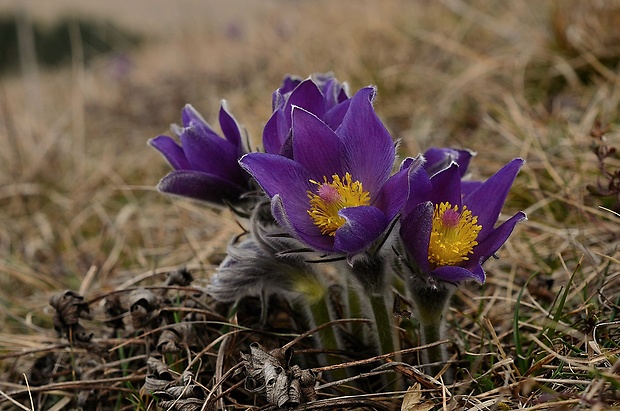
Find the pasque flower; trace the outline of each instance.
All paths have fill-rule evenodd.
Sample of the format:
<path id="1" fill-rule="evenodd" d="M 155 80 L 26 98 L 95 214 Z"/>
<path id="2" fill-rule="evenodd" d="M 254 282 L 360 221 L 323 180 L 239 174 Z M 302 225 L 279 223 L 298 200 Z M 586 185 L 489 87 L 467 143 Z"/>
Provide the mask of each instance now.
<path id="1" fill-rule="evenodd" d="M 227 202 L 235 202 L 243 194 L 248 191 L 250 178 L 239 166 L 238 160 L 245 152 L 242 142 L 242 128 L 228 111 L 224 100 L 219 111 L 219 122 L 224 137 L 219 136 L 195 109 L 189 103 L 182 111 L 182 126 L 172 125 L 172 131 L 179 139 L 181 144 L 171 137 L 163 135 L 151 139 L 148 143 L 162 154 L 174 169 L 159 182 L 157 188 L 162 192 L 220 204 Z"/>
<path id="2" fill-rule="evenodd" d="M 350 100 L 347 94 L 346 85 L 340 83 L 330 74 L 316 74 L 307 79 L 302 80 L 297 77 L 286 76 L 280 88 L 274 92 L 272 103 L 273 113 L 263 129 L 263 145 L 267 153 L 277 154 L 292 157 L 291 137 L 292 115 L 293 107 L 300 107 L 313 114 L 323 121 L 334 130 L 340 125 L 348 108 Z"/>
<path id="3" fill-rule="evenodd" d="M 456 162 L 431 176 L 425 173 L 419 173 L 412 178 L 410 196 L 404 208 L 401 222 L 400 235 L 413 267 L 419 274 L 454 283 L 472 279 L 480 283 L 485 282 L 485 273 L 481 265 L 502 246 L 512 232 L 517 222 L 525 219 L 525 213 L 519 212 L 497 227 L 495 225 L 508 193 L 520 168 L 524 162 L 522 159 L 514 159 L 487 180 L 472 191 L 465 194 L 462 189 L 460 169 Z"/>
<path id="4" fill-rule="evenodd" d="M 292 158 L 271 153 L 250 153 L 241 158 L 240 163 L 256 180 L 272 200 L 272 212 L 277 221 L 295 237 L 316 250 L 339 253 L 356 253 L 365 249 L 384 232 L 390 222 L 401 209 L 407 197 L 409 175 L 420 166 L 421 161 L 405 160 L 399 172 L 390 177 L 395 158 L 395 148 L 391 137 L 375 113 L 372 104 L 376 89 L 369 87 L 359 91 L 351 98 L 349 107 L 340 125 L 335 131 L 323 120 L 309 111 L 299 107 L 292 107 L 292 135 L 291 140 Z"/>

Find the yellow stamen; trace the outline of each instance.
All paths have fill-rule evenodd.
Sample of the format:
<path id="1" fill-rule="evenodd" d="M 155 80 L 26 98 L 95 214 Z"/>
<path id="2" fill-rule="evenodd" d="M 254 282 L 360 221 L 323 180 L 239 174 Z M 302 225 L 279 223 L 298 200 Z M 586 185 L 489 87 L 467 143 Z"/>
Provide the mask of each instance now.
<path id="1" fill-rule="evenodd" d="M 345 219 L 338 214 L 340 210 L 347 207 L 364 206 L 370 204 L 370 194 L 363 190 L 361 181 L 353 181 L 351 175 L 347 172 L 343 178 L 337 175 L 332 175 L 332 182 L 327 182 L 327 177 L 323 177 L 324 182 L 320 183 L 310 179 L 310 182 L 318 186 L 316 192 L 307 191 L 310 205 L 308 212 L 314 223 L 320 230 L 322 234 L 327 235 L 334 236 L 337 229 L 345 223 Z"/>
<path id="2" fill-rule="evenodd" d="M 429 262 L 437 267 L 451 265 L 455 265 L 461 262 L 469 259 L 468 255 L 473 253 L 473 249 L 478 243 L 476 240 L 482 226 L 477 224 L 477 216 L 473 216 L 470 210 L 465 207 L 459 212 L 458 205 L 453 206 L 449 203 L 443 202 L 435 205 L 428 255 Z"/>

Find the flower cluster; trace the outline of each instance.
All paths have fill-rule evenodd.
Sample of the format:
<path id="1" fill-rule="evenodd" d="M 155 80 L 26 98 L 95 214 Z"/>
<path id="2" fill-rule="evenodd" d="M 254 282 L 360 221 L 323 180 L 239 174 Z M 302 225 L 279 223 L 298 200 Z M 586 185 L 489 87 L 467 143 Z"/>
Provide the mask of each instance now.
<path id="1" fill-rule="evenodd" d="M 223 138 L 189 104 L 182 111 L 182 125 L 171 128 L 180 142 L 168 136 L 159 136 L 149 141 L 168 161 L 174 170 L 163 178 L 158 186 L 159 191 L 222 205 L 243 206 L 251 217 L 249 237 L 230 246 L 229 255 L 217 272 L 210 289 L 215 298 L 231 301 L 249 294 L 272 294 L 282 287 L 282 294 L 308 298 L 317 309 L 317 287 L 327 287 L 328 280 L 317 280 L 317 269 L 306 266 L 309 260 L 346 261 L 340 283 L 351 289 L 356 281 L 369 295 L 360 297 L 375 302 L 370 311 L 360 313 L 375 317 L 380 348 L 385 351 L 391 345 L 390 324 L 378 324 L 389 308 L 391 288 L 383 286 L 396 276 L 404 278 L 414 302 L 418 303 L 422 323 L 428 322 L 424 315 L 440 319 L 452 288 L 469 279 L 483 284 L 486 276 L 481 264 L 497 252 L 511 234 L 517 222 L 525 219 L 525 213 L 519 212 L 497 225 L 501 210 L 523 161 L 519 159 L 512 160 L 486 181 L 467 180 L 467 170 L 475 152 L 463 149 L 431 147 L 423 154 L 406 158 L 397 165 L 397 144 L 377 115 L 373 105 L 377 92 L 374 87 L 365 87 L 350 95 L 346 84 L 340 83 L 330 74 L 319 74 L 304 80 L 288 76 L 273 94 L 272 105 L 273 112 L 263 128 L 263 152 L 249 152 L 243 146 L 244 132 L 223 102 L 218 116 Z M 429 311 L 427 302 L 441 295 L 435 309 Z M 339 343 L 337 337 L 327 335 L 324 342 Z M 309 277 L 313 285 L 311 294 L 306 292 Z M 323 313 L 334 313 L 329 306 Z"/>

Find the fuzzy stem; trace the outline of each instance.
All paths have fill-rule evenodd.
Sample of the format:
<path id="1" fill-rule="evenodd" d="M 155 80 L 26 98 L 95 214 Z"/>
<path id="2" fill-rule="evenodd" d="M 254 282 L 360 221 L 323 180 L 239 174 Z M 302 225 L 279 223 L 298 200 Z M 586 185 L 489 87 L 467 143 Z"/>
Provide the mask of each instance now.
<path id="1" fill-rule="evenodd" d="M 443 363 L 447 360 L 447 353 L 443 345 L 437 345 L 422 351 L 422 360 L 426 365 L 430 374 L 434 376 L 438 374 L 443 367 Z M 421 326 L 421 341 L 422 345 L 433 343 L 442 339 L 443 329 L 442 321 L 436 321 L 438 322 L 422 323 Z"/>
<path id="2" fill-rule="evenodd" d="M 414 276 L 412 276 L 410 287 L 421 327 L 421 342 L 423 345 L 433 343 L 441 340 L 443 336 L 444 313 L 448 305 L 449 300 L 456 288 L 454 284 L 443 282 L 430 277 Z M 422 353 L 422 359 L 427 368 L 427 372 L 433 375 L 437 375 L 441 370 L 448 359 L 445 347 L 440 345 L 425 349 Z M 444 381 L 451 383 L 453 378 L 449 372 L 444 375 Z"/>
<path id="3" fill-rule="evenodd" d="M 394 352 L 395 348 L 393 336 L 392 319 L 388 312 L 386 305 L 385 296 L 378 294 L 373 294 L 368 296 L 369 298 L 373 313 L 375 318 L 375 322 L 381 355 Z"/>
<path id="4" fill-rule="evenodd" d="M 349 311 L 349 318 L 364 318 L 360 296 L 358 288 L 356 286 L 355 281 L 348 277 L 347 282 L 347 292 Z M 350 324 L 350 329 L 353 336 L 364 342 L 366 341 L 364 324 L 360 322 L 354 322 Z"/>
<path id="5" fill-rule="evenodd" d="M 315 325 L 317 326 L 331 321 L 331 317 L 327 303 L 324 297 L 313 302 L 309 302 L 308 306 Z M 336 351 L 340 349 L 339 345 L 339 341 L 333 328 L 334 327 L 327 327 L 318 331 L 317 333 L 323 347 L 327 349 Z M 330 359 L 330 364 L 334 364 L 333 363 Z M 331 355 L 329 358 L 333 358 Z"/>
<path id="6" fill-rule="evenodd" d="M 313 300 L 308 299 L 307 304 L 310 315 L 311 316 L 315 326 L 317 326 L 331 321 L 331 315 L 328 304 L 327 295 L 322 298 Z M 341 347 L 340 341 L 333 327 L 322 328 L 316 333 L 322 347 L 330 351 L 339 351 Z M 348 377 L 346 369 L 341 368 L 333 370 L 330 374 L 333 380 L 342 380 Z M 339 359 L 330 354 L 324 355 L 329 365 L 335 365 L 340 363 Z"/>

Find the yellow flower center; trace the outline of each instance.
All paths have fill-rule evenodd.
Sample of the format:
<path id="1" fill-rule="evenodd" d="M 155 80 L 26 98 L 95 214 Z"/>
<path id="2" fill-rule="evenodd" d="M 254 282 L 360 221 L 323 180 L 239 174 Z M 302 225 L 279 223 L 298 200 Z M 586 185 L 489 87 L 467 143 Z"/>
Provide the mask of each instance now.
<path id="1" fill-rule="evenodd" d="M 370 204 L 370 194 L 363 190 L 361 181 L 353 181 L 351 175 L 347 172 L 343 178 L 337 175 L 332 175 L 332 182 L 327 182 L 327 177 L 323 177 L 324 182 L 320 183 L 310 179 L 310 182 L 318 186 L 316 192 L 308 191 L 309 202 L 310 206 L 308 212 L 314 223 L 320 230 L 322 234 L 327 235 L 334 236 L 337 229 L 345 223 L 345 219 L 338 214 L 340 210 L 347 207 L 364 206 Z"/>
<path id="2" fill-rule="evenodd" d="M 443 202 L 435 205 L 428 255 L 429 262 L 437 267 L 443 266 L 454 265 L 469 259 L 468 255 L 473 253 L 473 249 L 478 243 L 476 240 L 482 226 L 477 224 L 477 216 L 473 216 L 470 210 L 465 207 L 459 212 L 458 205 L 453 206 L 447 202 Z"/>

